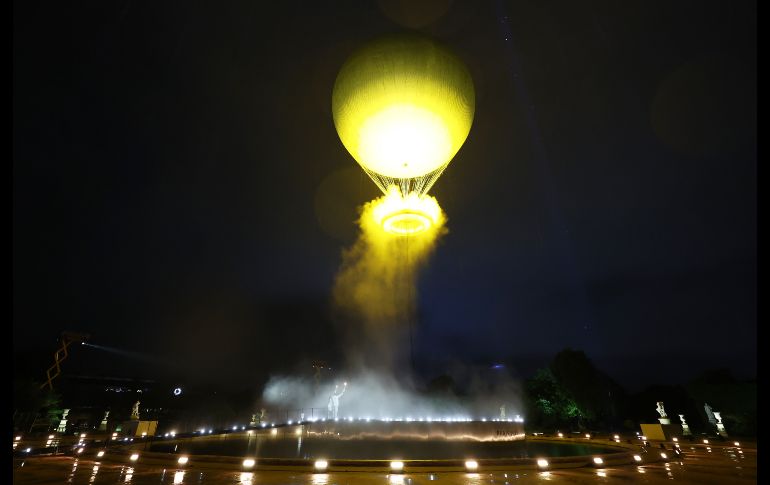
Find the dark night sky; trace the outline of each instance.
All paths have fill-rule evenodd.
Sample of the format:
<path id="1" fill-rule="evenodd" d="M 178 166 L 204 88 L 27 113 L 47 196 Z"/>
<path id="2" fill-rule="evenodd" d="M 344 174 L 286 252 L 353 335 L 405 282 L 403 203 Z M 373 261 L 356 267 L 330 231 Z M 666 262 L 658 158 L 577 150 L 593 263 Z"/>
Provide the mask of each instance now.
<path id="1" fill-rule="evenodd" d="M 142 368 L 141 361 L 82 347 L 72 354 L 71 370 L 145 375 L 167 372 L 181 379 L 254 387 L 268 374 L 320 356 L 336 362 L 340 357 L 328 311 L 332 284 L 342 249 L 353 241 L 355 208 L 378 193 L 339 141 L 331 117 L 331 91 L 337 71 L 351 51 L 376 35 L 403 30 L 449 3 L 436 0 L 420 11 L 400 11 L 398 1 L 280 2 L 47 2 L 15 2 L 13 64 L 13 345 L 16 364 L 40 365 L 41 377 L 62 329 L 91 332 L 93 343 L 137 352 L 166 363 Z M 631 389 L 653 382 L 682 382 L 708 367 L 730 367 L 739 377 L 755 377 L 757 348 L 756 5 L 748 1 L 495 1 L 454 1 L 440 17 L 418 29 L 449 45 L 469 65 L 477 91 L 476 119 L 466 143 L 432 191 L 448 214 L 449 229 L 421 278 L 417 335 L 418 365 L 428 376 L 450 361 L 507 362 L 524 376 L 566 346 L 585 350 L 597 365 Z"/>

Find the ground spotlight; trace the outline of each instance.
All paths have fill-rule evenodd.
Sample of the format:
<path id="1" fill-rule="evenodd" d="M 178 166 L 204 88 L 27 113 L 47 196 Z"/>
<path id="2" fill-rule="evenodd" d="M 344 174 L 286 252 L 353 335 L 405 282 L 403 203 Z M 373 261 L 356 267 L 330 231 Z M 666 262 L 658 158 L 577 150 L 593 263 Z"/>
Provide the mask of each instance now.
<path id="1" fill-rule="evenodd" d="M 183 465 L 185 465 L 188 461 L 188 457 L 186 456 L 180 456 L 178 460 L 178 464 Z"/>
<path id="2" fill-rule="evenodd" d="M 97 457 L 102 457 L 104 456 L 105 452 L 102 450 L 97 453 Z"/>
<path id="3" fill-rule="evenodd" d="M 242 464 L 244 468 L 252 468 L 255 464 L 255 460 L 253 459 L 247 458 L 246 460 L 245 458 Z"/>
<path id="4" fill-rule="evenodd" d="M 633 457 L 636 462 L 641 462 L 642 460 L 642 459 L 640 455 L 634 455 Z"/>
<path id="5" fill-rule="evenodd" d="M 139 457 L 139 454 L 135 453 L 128 458 L 132 461 L 137 461 Z"/>
<path id="6" fill-rule="evenodd" d="M 600 457 L 594 457 L 593 460 L 594 464 L 600 465 L 603 464 L 603 459 Z"/>
<path id="7" fill-rule="evenodd" d="M 477 461 L 473 460 L 468 460 L 465 462 L 465 466 L 467 470 L 474 470 L 478 469 L 478 465 Z"/>
<path id="8" fill-rule="evenodd" d="M 545 459 L 538 459 L 537 461 L 537 465 L 542 468 L 545 468 L 549 466 L 549 462 Z"/>
<path id="9" fill-rule="evenodd" d="M 391 470 L 396 471 L 402 471 L 404 467 L 404 463 L 401 461 L 391 461 L 390 466 Z"/>
<path id="10" fill-rule="evenodd" d="M 319 471 L 323 471 L 327 469 L 329 463 L 325 460 L 316 460 L 314 464 L 314 468 Z"/>

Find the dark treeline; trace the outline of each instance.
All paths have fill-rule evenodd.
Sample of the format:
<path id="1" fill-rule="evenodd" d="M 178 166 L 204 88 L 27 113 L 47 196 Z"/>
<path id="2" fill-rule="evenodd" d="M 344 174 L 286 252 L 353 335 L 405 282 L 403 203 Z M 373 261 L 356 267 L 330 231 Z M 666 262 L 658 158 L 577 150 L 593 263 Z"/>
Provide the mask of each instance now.
<path id="1" fill-rule="evenodd" d="M 666 412 L 672 423 L 680 423 L 678 414 L 683 414 L 693 433 L 714 433 L 715 429 L 708 421 L 704 408 L 706 402 L 716 411 L 721 412 L 722 420 L 729 433 L 741 436 L 756 436 L 757 389 L 755 380 L 744 381 L 736 380 L 727 369 L 708 370 L 685 385 L 654 385 L 634 394 L 627 394 L 620 385 L 594 366 L 584 352 L 566 348 L 557 354 L 547 367 L 538 370 L 535 375 L 525 381 L 525 406 L 529 429 L 540 428 L 547 430 L 559 429 L 578 431 L 594 429 L 639 431 L 639 423 L 657 423 L 660 416 L 656 411 L 656 401 L 664 402 Z"/>

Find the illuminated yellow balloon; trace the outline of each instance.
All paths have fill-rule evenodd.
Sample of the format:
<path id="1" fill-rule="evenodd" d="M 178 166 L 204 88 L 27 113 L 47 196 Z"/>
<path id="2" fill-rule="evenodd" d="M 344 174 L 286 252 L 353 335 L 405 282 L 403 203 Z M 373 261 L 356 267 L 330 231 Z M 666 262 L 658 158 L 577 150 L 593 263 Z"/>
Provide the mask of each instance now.
<path id="1" fill-rule="evenodd" d="M 350 55 L 338 74 L 332 96 L 332 109 L 335 126 L 345 147 L 382 190 L 387 193 L 390 186 L 397 185 L 404 195 L 414 192 L 421 196 L 433 185 L 467 138 L 473 121 L 475 98 L 472 79 L 464 64 L 444 47 L 425 37 L 411 34 L 403 34 L 376 39 Z"/>

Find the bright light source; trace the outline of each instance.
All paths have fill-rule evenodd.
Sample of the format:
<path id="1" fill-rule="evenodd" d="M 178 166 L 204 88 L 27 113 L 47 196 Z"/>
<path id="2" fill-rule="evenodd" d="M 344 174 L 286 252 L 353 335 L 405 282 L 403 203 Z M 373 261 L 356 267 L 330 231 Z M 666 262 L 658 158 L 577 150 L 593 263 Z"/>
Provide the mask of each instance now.
<path id="1" fill-rule="evenodd" d="M 661 452 L 660 454 L 661 458 L 666 459 L 667 459 L 667 457 L 666 453 Z"/>
<path id="2" fill-rule="evenodd" d="M 28 453 L 31 452 L 31 448 L 28 448 L 24 451 Z"/>
<path id="3" fill-rule="evenodd" d="M 740 443 L 738 442 L 734 442 L 734 446 L 740 446 Z"/>
<path id="4" fill-rule="evenodd" d="M 672 439 L 673 442 L 678 442 L 678 438 L 674 437 Z"/>
<path id="5" fill-rule="evenodd" d="M 97 457 L 102 457 L 104 456 L 105 452 L 102 450 L 97 453 Z"/>
<path id="6" fill-rule="evenodd" d="M 640 437 L 641 440 L 645 440 L 647 439 L 646 436 L 643 435 L 641 436 Z"/>
<path id="7" fill-rule="evenodd" d="M 542 468 L 548 467 L 549 466 L 549 462 L 545 459 L 538 459 L 537 462 L 538 466 Z"/>
<path id="8" fill-rule="evenodd" d="M 603 464 L 603 459 L 599 457 L 594 457 L 593 460 L 594 463 L 598 465 L 601 464 Z"/>
<path id="9" fill-rule="evenodd" d="M 325 460 L 316 460 L 314 464 L 314 468 L 317 470 L 326 470 L 328 466 L 328 462 Z"/>
<path id="10" fill-rule="evenodd" d="M 300 435 L 302 434 L 302 430 L 301 428 L 297 428 L 295 432 L 296 435 Z"/>
<path id="11" fill-rule="evenodd" d="M 117 437 L 118 433 L 116 432 L 115 431 L 112 435 L 113 437 Z"/>
<path id="12" fill-rule="evenodd" d="M 140 455 L 135 453 L 131 455 L 130 458 L 131 461 L 137 461 Z"/>
<path id="13" fill-rule="evenodd" d="M 589 438 L 590 440 L 591 435 L 589 434 L 585 434 L 585 438 Z"/>
<path id="14" fill-rule="evenodd" d="M 183 483 L 185 471 L 177 471 L 174 476 L 173 480 L 173 484 L 179 484 Z"/>
<path id="15" fill-rule="evenodd" d="M 708 444 L 710 442 L 706 439 L 704 439 L 703 442 L 704 444 Z"/>
<path id="16" fill-rule="evenodd" d="M 615 434 L 617 435 L 614 435 L 614 439 L 617 440 L 619 439 L 619 435 Z"/>
<path id="17" fill-rule="evenodd" d="M 465 462 L 465 466 L 467 470 L 475 470 L 478 468 L 478 464 L 477 461 L 473 460 L 469 460 Z"/>
<path id="18" fill-rule="evenodd" d="M 50 435 L 49 434 L 48 439 L 53 439 L 54 437 L 54 435 Z"/>
<path id="19" fill-rule="evenodd" d="M 81 454 L 83 452 L 84 448 L 83 449 L 82 447 L 78 449 L 77 452 L 79 454 Z"/>
<path id="20" fill-rule="evenodd" d="M 642 459 L 640 455 L 634 455 L 633 457 L 636 462 L 641 462 L 642 460 Z"/>
<path id="21" fill-rule="evenodd" d="M 558 433 L 558 437 L 563 437 L 563 433 L 559 432 L 561 433 Z"/>
<path id="22" fill-rule="evenodd" d="M 178 460 L 178 464 L 183 465 L 187 463 L 188 461 L 188 457 L 186 456 L 180 456 Z"/>
<path id="23" fill-rule="evenodd" d="M 250 468 L 254 466 L 255 464 L 255 460 L 253 459 L 245 459 L 242 464 L 244 468 Z"/>
<path id="24" fill-rule="evenodd" d="M 17 441 L 21 440 L 21 436 L 16 436 L 15 439 Z"/>
<path id="25" fill-rule="evenodd" d="M 404 467 L 404 463 L 401 461 L 391 461 L 390 466 L 391 470 L 396 471 L 402 471 Z"/>
<path id="26" fill-rule="evenodd" d="M 86 436 L 86 434 L 80 434 L 80 438 L 85 438 Z"/>
<path id="27" fill-rule="evenodd" d="M 272 430 L 271 428 L 271 435 L 277 435 L 277 430 L 278 432 L 277 428 L 273 428 Z"/>

